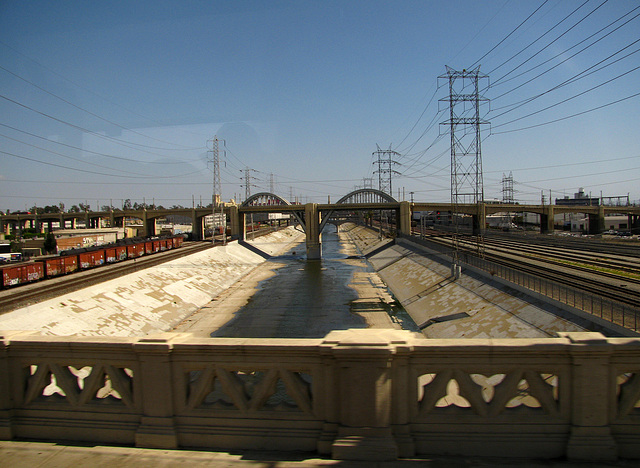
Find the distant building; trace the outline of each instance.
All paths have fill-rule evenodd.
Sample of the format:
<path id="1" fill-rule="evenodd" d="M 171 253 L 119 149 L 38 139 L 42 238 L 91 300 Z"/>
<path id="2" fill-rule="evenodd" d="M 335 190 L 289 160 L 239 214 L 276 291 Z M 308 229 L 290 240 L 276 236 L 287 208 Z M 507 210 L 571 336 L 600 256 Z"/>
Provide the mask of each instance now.
<path id="1" fill-rule="evenodd" d="M 574 198 L 572 199 L 567 196 L 561 199 L 556 198 L 555 204 L 562 206 L 600 206 L 600 199 L 597 197 L 590 197 L 585 194 L 583 188 L 580 188 L 578 192 L 574 194 Z"/>

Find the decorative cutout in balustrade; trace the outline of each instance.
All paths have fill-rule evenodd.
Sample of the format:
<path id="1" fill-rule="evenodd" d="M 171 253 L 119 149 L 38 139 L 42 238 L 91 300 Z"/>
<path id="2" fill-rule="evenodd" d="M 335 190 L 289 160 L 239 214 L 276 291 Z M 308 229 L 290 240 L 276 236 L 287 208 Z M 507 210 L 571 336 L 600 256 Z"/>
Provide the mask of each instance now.
<path id="1" fill-rule="evenodd" d="M 474 413 L 484 417 L 495 417 L 505 412 L 516 411 L 520 412 L 524 411 L 541 412 L 553 417 L 559 417 L 558 375 L 526 371 L 516 371 L 511 373 L 487 375 L 466 373 L 459 370 L 447 370 L 436 374 L 424 374 L 419 377 L 418 384 L 419 416 L 442 412 Z"/>
<path id="2" fill-rule="evenodd" d="M 125 405 L 130 408 L 134 408 L 133 391 L 133 371 L 128 368 L 109 365 L 102 365 L 78 367 L 55 364 L 39 364 L 30 366 L 26 371 L 28 375 L 24 401 L 25 405 L 36 402 L 45 402 L 49 401 L 66 402 L 73 406 L 78 406 L 90 404 L 111 405 Z"/>
<path id="3" fill-rule="evenodd" d="M 270 369 L 262 371 L 232 371 L 220 368 L 208 367 L 202 370 L 192 371 L 187 374 L 187 380 L 186 409 L 239 410 L 243 412 L 258 411 L 296 411 L 312 413 L 311 375 L 301 372 L 296 372 L 283 369 Z"/>
<path id="4" fill-rule="evenodd" d="M 617 380 L 618 415 L 618 418 L 623 418 L 632 415 L 640 415 L 640 373 L 627 373 L 618 375 Z"/>

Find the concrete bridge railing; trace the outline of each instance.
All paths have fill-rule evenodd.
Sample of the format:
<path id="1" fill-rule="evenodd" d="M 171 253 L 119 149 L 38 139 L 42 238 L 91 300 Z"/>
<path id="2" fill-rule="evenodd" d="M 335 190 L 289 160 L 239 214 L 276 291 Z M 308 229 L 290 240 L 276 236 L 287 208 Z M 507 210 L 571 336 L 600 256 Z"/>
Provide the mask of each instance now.
<path id="1" fill-rule="evenodd" d="M 187 334 L 168 333 L 141 338 L 51 337 L 28 332 L 0 332 L 0 437 L 88 441 L 162 448 L 199 447 L 222 450 L 265 449 L 316 451 L 340 459 L 382 460 L 419 455 L 497 456 L 599 460 L 640 457 L 640 338 L 608 339 L 597 333 L 567 333 L 553 339 L 480 340 L 476 339 L 429 340 L 406 331 L 361 329 L 332 332 L 323 339 L 199 339 Z"/>

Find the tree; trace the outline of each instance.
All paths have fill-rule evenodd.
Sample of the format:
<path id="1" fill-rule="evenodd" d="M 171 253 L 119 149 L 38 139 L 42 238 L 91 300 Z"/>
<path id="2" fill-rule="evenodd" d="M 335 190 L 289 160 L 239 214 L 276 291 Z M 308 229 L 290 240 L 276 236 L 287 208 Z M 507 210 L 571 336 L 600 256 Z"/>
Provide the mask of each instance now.
<path id="1" fill-rule="evenodd" d="M 130 199 L 127 199 L 123 201 L 123 210 L 132 210 L 132 204 Z"/>
<path id="2" fill-rule="evenodd" d="M 47 233 L 45 237 L 44 244 L 43 246 L 45 251 L 48 253 L 55 253 L 57 249 L 57 245 L 55 237 L 52 233 Z"/>
<path id="3" fill-rule="evenodd" d="M 91 211 L 90 205 L 81 203 L 79 203 L 79 207 L 80 211 Z"/>
<path id="4" fill-rule="evenodd" d="M 73 205 L 69 210 L 69 213 L 79 213 L 81 211 L 79 207 L 77 205 Z"/>
<path id="5" fill-rule="evenodd" d="M 48 205 L 44 207 L 43 212 L 46 213 L 58 213 L 60 212 L 60 208 L 58 205 L 54 205 L 50 206 Z"/>

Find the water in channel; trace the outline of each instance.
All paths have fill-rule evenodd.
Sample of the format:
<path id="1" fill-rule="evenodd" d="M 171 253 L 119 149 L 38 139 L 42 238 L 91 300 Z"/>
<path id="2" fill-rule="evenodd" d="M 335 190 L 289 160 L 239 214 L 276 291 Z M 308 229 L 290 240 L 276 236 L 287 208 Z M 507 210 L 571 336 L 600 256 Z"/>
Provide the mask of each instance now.
<path id="1" fill-rule="evenodd" d="M 329 225 L 322 231 L 322 260 L 307 262 L 304 243 L 284 254 L 269 259 L 274 275 L 260 283 L 255 293 L 244 307 L 235 314 L 235 318 L 212 333 L 211 337 L 280 338 L 321 338 L 333 330 L 353 328 L 364 328 L 368 326 L 364 318 L 355 312 L 364 304 L 371 304 L 392 314 L 392 320 L 406 329 L 417 330 L 416 325 L 393 298 L 388 290 L 365 259 L 360 256 L 352 243 L 341 240 L 334 226 Z"/>

